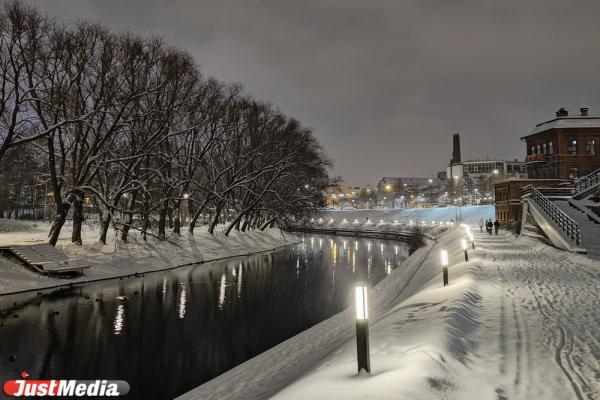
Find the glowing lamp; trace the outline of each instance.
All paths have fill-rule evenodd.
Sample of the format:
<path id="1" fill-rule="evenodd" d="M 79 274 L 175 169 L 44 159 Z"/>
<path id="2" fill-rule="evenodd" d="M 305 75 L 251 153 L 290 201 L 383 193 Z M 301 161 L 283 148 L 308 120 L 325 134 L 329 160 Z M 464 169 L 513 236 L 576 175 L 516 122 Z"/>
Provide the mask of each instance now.
<path id="1" fill-rule="evenodd" d="M 448 254 L 447 250 L 441 250 L 440 254 L 440 258 L 441 264 L 443 267 L 448 266 Z"/>
<path id="2" fill-rule="evenodd" d="M 356 320 L 368 320 L 368 309 L 367 290 L 367 286 L 356 286 L 355 289 L 356 311 Z"/>
<path id="3" fill-rule="evenodd" d="M 368 373 L 370 373 L 369 337 L 368 316 L 367 291 L 367 287 L 360 284 L 355 287 L 356 313 L 356 330 L 357 352 L 357 356 L 358 372 L 364 369 Z"/>

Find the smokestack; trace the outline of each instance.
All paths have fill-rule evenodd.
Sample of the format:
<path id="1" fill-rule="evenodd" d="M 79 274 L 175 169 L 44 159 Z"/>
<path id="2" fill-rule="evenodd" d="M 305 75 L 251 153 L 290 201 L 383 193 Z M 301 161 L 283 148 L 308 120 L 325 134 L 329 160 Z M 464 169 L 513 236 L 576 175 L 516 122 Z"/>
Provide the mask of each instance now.
<path id="1" fill-rule="evenodd" d="M 586 107 L 582 107 L 581 109 L 580 107 L 581 116 L 588 116 L 588 111 L 590 110 Z"/>
<path id="2" fill-rule="evenodd" d="M 453 135 L 453 147 L 452 160 L 452 164 L 459 164 L 461 161 L 460 139 L 460 137 L 459 133 L 457 133 Z"/>
<path id="3" fill-rule="evenodd" d="M 556 117 L 564 117 L 568 116 L 568 111 L 563 107 L 562 107 L 557 111 L 556 112 Z"/>

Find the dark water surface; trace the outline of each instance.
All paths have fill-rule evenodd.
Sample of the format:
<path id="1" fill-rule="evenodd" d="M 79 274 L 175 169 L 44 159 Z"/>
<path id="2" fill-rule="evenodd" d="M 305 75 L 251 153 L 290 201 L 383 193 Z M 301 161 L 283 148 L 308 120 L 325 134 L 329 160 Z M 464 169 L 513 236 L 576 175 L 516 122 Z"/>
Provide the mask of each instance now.
<path id="1" fill-rule="evenodd" d="M 352 305 L 352 288 L 357 280 L 376 284 L 409 256 L 406 244 L 384 240 L 305 235 L 303 243 L 274 252 L 177 269 L 128 280 L 115 280 L 73 288 L 39 296 L 34 294 L 0 297 L 0 377 L 2 385 L 7 379 L 16 379 L 22 371 L 27 371 L 32 378 L 75 379 L 118 379 L 128 381 L 131 387 L 129 399 L 171 399 L 205 382 Z"/>

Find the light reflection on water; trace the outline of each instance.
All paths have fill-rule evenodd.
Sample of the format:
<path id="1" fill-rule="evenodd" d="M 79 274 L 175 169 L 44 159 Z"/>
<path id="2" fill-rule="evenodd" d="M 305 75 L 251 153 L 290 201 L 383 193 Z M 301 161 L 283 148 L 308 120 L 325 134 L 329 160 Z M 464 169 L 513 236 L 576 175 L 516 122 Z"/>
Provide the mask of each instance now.
<path id="1" fill-rule="evenodd" d="M 25 370 L 35 378 L 123 379 L 131 383 L 131 399 L 170 399 L 210 379 L 344 309 L 352 303 L 352 289 L 356 281 L 367 281 L 374 284 L 398 267 L 408 255 L 408 248 L 403 244 L 372 239 L 355 239 L 310 235 L 297 245 L 275 252 L 182 268 L 129 280 L 116 280 L 74 288 L 42 296 L 23 295 L 0 299 L 0 310 L 12 310 L 0 315 L 0 380 L 12 379 Z M 15 354 L 17 360 L 9 361 L 8 355 Z"/>

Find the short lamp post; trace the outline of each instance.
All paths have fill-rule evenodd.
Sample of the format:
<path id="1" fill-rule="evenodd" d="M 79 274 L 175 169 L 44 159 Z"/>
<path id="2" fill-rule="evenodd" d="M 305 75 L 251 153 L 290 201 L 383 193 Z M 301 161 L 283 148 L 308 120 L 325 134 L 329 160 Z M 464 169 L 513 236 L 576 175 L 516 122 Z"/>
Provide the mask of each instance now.
<path id="1" fill-rule="evenodd" d="M 441 250 L 440 255 L 441 262 L 443 271 L 443 285 L 446 286 L 448 285 L 448 252 L 445 250 Z"/>
<path id="2" fill-rule="evenodd" d="M 369 336 L 368 317 L 367 290 L 367 286 L 359 285 L 355 287 L 356 310 L 356 329 L 357 351 L 358 373 L 363 369 L 370 374 Z"/>
<path id="3" fill-rule="evenodd" d="M 464 239 L 462 239 L 461 242 L 461 246 L 464 251 L 465 261 L 466 262 L 468 262 L 468 258 L 467 241 Z"/>
<path id="4" fill-rule="evenodd" d="M 474 238 L 473 234 L 469 232 L 469 239 L 471 243 L 473 251 L 474 249 L 475 251 L 475 245 Z"/>

